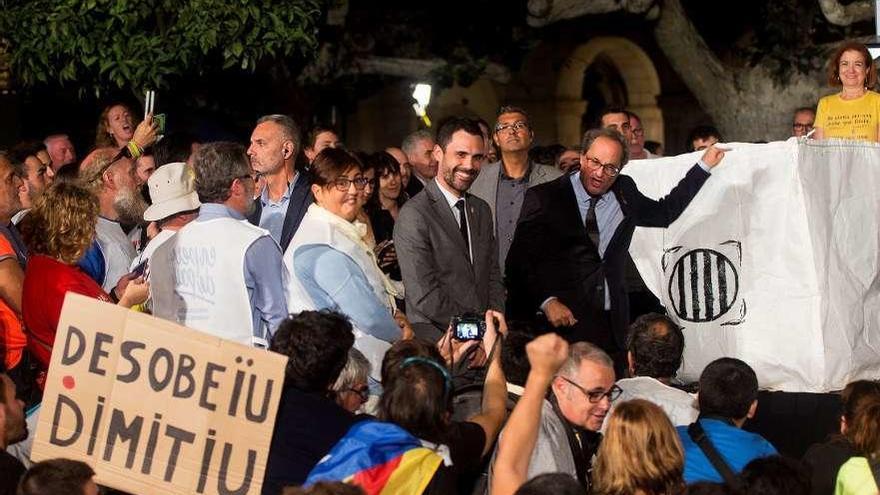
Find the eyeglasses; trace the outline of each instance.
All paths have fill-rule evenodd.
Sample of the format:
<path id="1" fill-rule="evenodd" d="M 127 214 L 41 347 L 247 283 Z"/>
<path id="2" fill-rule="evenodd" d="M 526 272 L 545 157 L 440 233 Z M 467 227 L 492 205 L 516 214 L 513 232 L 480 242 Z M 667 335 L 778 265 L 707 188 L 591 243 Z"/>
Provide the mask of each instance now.
<path id="1" fill-rule="evenodd" d="M 357 388 L 348 388 L 343 391 L 348 391 L 357 394 L 362 402 L 367 402 L 369 398 L 369 387 L 367 386 Z"/>
<path id="2" fill-rule="evenodd" d="M 623 391 L 619 386 L 613 385 L 607 392 L 602 390 L 594 391 L 588 391 L 575 382 L 562 375 L 557 375 L 557 376 L 581 391 L 586 397 L 590 403 L 597 403 L 601 401 L 603 397 L 607 397 L 610 403 L 619 398 Z"/>
<path id="3" fill-rule="evenodd" d="M 585 156 L 588 162 L 594 168 L 602 167 L 603 172 L 611 177 L 614 177 L 618 175 L 621 169 L 619 166 L 610 163 L 604 164 L 597 159 L 593 157 Z"/>
<path id="4" fill-rule="evenodd" d="M 524 121 L 517 121 L 513 123 L 504 124 L 500 124 L 496 125 L 495 130 L 496 133 L 500 133 L 509 130 L 513 130 L 515 133 L 528 128 L 528 124 Z"/>
<path id="5" fill-rule="evenodd" d="M 802 130 L 809 131 L 813 129 L 813 123 L 809 123 L 805 124 L 801 123 L 796 123 L 792 126 L 794 130 Z"/>
<path id="6" fill-rule="evenodd" d="M 362 190 L 366 187 L 370 180 L 363 177 L 357 177 L 353 179 L 350 179 L 346 177 L 339 177 L 330 183 L 340 192 L 345 192 L 349 190 L 350 187 L 353 183 L 357 190 Z"/>
<path id="7" fill-rule="evenodd" d="M 259 175 L 260 174 L 246 174 L 248 175 L 243 175 L 235 177 L 235 179 L 240 180 L 247 179 L 251 179 L 255 181 L 256 182 Z"/>

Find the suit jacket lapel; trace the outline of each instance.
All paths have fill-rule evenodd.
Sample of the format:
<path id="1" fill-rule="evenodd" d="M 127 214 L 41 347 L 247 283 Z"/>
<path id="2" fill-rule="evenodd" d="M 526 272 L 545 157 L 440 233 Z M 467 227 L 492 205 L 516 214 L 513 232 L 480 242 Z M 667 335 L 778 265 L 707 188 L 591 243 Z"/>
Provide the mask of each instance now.
<path id="1" fill-rule="evenodd" d="M 431 200 L 431 204 L 434 209 L 436 217 L 449 238 L 456 244 L 458 251 L 466 260 L 468 265 L 471 265 L 466 246 L 462 237 L 459 225 L 454 215 L 438 185 L 433 181 L 429 181 L 425 187 L 425 191 Z M 471 227 L 471 237 L 474 237 L 473 230 Z"/>
<path id="2" fill-rule="evenodd" d="M 310 188 L 311 182 L 305 172 L 300 172 L 300 177 L 297 178 L 289 202 L 282 229 L 281 242 L 282 249 L 286 249 L 286 246 L 292 238 L 299 223 L 305 212 L 310 192 Z"/>

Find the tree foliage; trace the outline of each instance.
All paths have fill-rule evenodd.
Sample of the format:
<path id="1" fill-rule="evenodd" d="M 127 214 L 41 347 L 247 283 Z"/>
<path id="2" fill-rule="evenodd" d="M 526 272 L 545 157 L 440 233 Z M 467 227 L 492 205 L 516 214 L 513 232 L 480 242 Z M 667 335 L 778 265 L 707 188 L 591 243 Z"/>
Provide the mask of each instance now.
<path id="1" fill-rule="evenodd" d="M 317 24 L 321 16 L 321 0 L 34 0 L 0 0 L 0 32 L 9 42 L 12 71 L 17 85 L 25 88 L 43 84 L 74 84 L 82 90 L 93 89 L 96 93 L 113 88 L 138 90 L 148 87 L 157 89 L 168 88 L 177 77 L 201 73 L 220 67 L 225 70 L 255 71 L 260 64 L 273 59 L 297 57 L 311 57 L 317 45 Z"/>

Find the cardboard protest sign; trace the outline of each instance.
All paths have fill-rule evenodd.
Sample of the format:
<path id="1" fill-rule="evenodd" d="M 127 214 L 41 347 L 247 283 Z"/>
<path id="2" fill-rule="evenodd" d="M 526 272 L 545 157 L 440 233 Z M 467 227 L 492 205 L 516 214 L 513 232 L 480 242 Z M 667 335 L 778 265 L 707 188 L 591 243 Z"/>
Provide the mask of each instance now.
<path id="1" fill-rule="evenodd" d="M 827 392 L 842 389 L 850 380 L 880 378 L 880 238 L 880 202 L 876 193 L 880 184 L 880 145 L 835 140 L 798 142 L 792 138 L 787 142 L 724 145 L 732 148 L 685 211 L 668 229 L 637 228 L 630 250 L 644 281 L 683 328 L 685 339 L 684 360 L 678 377 L 695 381 L 706 364 L 721 356 L 739 357 L 753 367 L 763 388 L 796 392 Z M 701 152 L 682 156 L 632 162 L 624 168 L 645 195 L 655 198 L 663 197 L 700 158 Z"/>
<path id="2" fill-rule="evenodd" d="M 70 293 L 66 297 L 56 337 L 32 455 L 35 460 L 63 457 L 81 460 L 95 468 L 98 483 L 136 494 L 260 494 L 283 381 L 287 357 L 225 340 L 140 313 Z"/>

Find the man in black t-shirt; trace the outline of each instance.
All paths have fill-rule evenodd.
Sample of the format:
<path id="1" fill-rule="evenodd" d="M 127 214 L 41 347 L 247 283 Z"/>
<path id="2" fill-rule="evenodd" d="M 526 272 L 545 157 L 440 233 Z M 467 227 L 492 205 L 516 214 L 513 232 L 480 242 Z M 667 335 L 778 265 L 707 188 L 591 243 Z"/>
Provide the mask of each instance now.
<path id="1" fill-rule="evenodd" d="M 278 495 L 285 486 L 302 484 L 311 470 L 330 450 L 355 422 L 355 417 L 328 397 L 330 388 L 342 370 L 354 341 L 351 325 L 346 317 L 337 312 L 325 311 L 305 311 L 289 318 L 281 323 L 270 346 L 270 350 L 289 356 L 285 374 L 285 384 L 280 403 L 268 459 L 262 495 Z"/>

